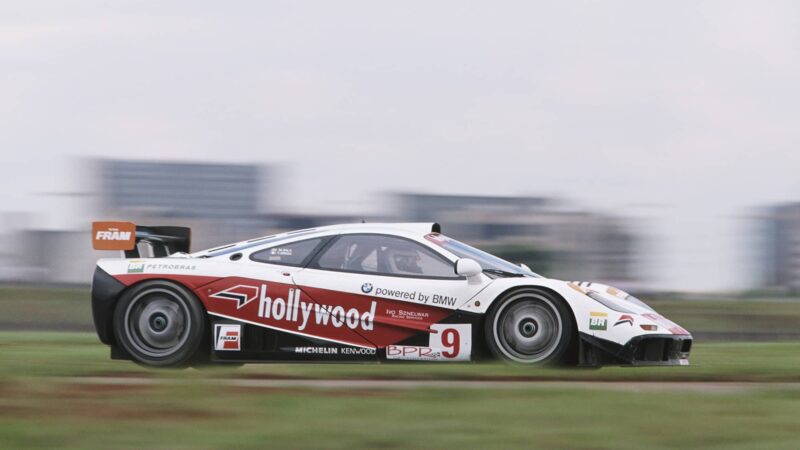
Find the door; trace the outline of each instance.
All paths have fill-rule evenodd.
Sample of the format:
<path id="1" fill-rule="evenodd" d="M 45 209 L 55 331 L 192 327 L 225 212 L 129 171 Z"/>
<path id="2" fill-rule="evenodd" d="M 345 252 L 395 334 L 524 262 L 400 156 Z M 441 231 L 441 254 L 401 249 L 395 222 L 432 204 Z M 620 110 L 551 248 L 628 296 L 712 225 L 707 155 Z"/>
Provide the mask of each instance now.
<path id="1" fill-rule="evenodd" d="M 330 314 L 294 284 L 293 278 L 327 240 L 326 238 L 312 238 L 305 240 L 276 245 L 250 255 L 250 260 L 237 267 L 237 276 L 223 278 L 203 287 L 198 293 L 209 313 L 220 317 L 238 320 L 257 325 L 306 337 L 319 338 L 332 342 L 372 347 L 354 330 L 339 321 L 339 317 Z"/>
<path id="2" fill-rule="evenodd" d="M 326 246 L 304 269 L 293 274 L 294 283 L 327 313 L 330 326 L 350 329 L 359 335 L 363 343 L 381 348 L 394 344 L 421 332 L 432 332 L 431 326 L 453 313 L 455 309 L 478 293 L 489 281 L 473 284 L 455 274 L 454 263 L 430 248 L 418 242 L 401 237 L 377 234 L 350 234 L 340 236 Z"/>

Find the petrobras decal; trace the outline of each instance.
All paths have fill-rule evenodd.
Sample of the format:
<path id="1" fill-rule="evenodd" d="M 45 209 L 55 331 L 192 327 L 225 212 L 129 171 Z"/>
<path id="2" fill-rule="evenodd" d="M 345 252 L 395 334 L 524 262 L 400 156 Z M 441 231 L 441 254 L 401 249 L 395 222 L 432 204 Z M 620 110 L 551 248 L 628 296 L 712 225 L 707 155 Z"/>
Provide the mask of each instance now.
<path id="1" fill-rule="evenodd" d="M 606 331 L 608 326 L 608 314 L 603 312 L 591 312 L 589 322 L 589 329 L 597 331 Z"/>
<path id="2" fill-rule="evenodd" d="M 471 357 L 471 324 L 433 324 L 431 328 L 431 333 L 429 339 L 429 346 L 399 346 L 391 345 L 386 347 L 386 358 L 396 360 L 433 361 L 469 361 Z"/>
<path id="3" fill-rule="evenodd" d="M 361 310 L 355 307 L 348 308 L 338 305 L 327 305 L 301 300 L 301 289 L 290 288 L 286 299 L 279 297 L 272 298 L 269 294 L 267 284 L 256 286 L 242 284 L 209 294 L 210 298 L 226 301 L 235 301 L 237 310 L 242 308 L 258 297 L 257 318 L 271 320 L 286 323 L 288 329 L 294 328 L 298 331 L 304 331 L 310 323 L 323 327 L 344 328 L 368 331 L 373 330 L 377 303 L 372 301 L 368 309 Z"/>
<path id="4" fill-rule="evenodd" d="M 129 274 L 136 273 L 143 273 L 144 271 L 145 263 L 142 261 L 129 261 L 127 269 L 127 273 Z"/>
<path id="5" fill-rule="evenodd" d="M 241 326 L 237 324 L 232 325 L 224 324 L 215 324 L 214 332 L 215 350 L 218 351 L 241 351 Z"/>
<path id="6" fill-rule="evenodd" d="M 196 265 L 184 263 L 148 263 L 141 261 L 132 260 L 128 262 L 127 273 L 129 274 L 149 272 L 157 273 L 161 271 L 191 271 L 196 270 Z"/>

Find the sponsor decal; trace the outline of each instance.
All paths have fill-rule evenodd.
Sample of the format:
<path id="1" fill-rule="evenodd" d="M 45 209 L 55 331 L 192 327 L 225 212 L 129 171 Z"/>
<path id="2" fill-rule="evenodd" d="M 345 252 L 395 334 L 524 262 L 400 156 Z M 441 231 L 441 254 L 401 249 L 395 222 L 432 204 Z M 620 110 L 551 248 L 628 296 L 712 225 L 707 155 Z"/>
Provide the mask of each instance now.
<path id="1" fill-rule="evenodd" d="M 132 273 L 142 273 L 144 272 L 145 264 L 144 262 L 136 261 L 129 261 L 128 267 L 127 269 L 127 273 L 131 274 Z"/>
<path id="2" fill-rule="evenodd" d="M 92 234 L 93 248 L 97 250 L 133 250 L 136 244 L 135 237 L 135 225 L 130 222 L 93 222 L 92 227 Z"/>
<path id="3" fill-rule="evenodd" d="M 399 299 L 415 301 L 417 298 L 417 291 L 413 292 L 407 291 L 397 290 L 381 288 L 377 288 L 375 291 L 376 296 L 390 297 Z"/>
<path id="4" fill-rule="evenodd" d="M 346 347 L 340 349 L 340 355 L 353 355 L 355 356 L 360 355 L 366 355 L 370 356 L 376 354 L 376 349 L 372 348 L 347 347 Z"/>
<path id="5" fill-rule="evenodd" d="M 246 285 L 238 285 L 219 292 L 210 294 L 209 297 L 224 300 L 232 300 L 237 302 L 237 309 L 240 309 L 244 306 L 258 297 L 259 291 L 258 287 Z"/>
<path id="6" fill-rule="evenodd" d="M 355 330 L 359 329 L 370 332 L 373 328 L 377 302 L 372 301 L 368 311 L 361 311 L 355 307 L 347 309 L 339 305 L 327 305 L 311 302 L 301 301 L 301 289 L 289 289 L 288 299 L 278 297 L 274 299 L 268 295 L 268 289 L 266 284 L 262 284 L 259 297 L 258 314 L 259 318 L 295 323 L 298 331 L 303 331 L 313 316 L 313 320 L 316 325 L 327 326 L 338 328 L 346 327 Z"/>
<path id="7" fill-rule="evenodd" d="M 387 359 L 402 360 L 414 360 L 441 361 L 443 358 L 440 350 L 429 347 L 411 346 L 399 346 L 391 345 L 386 347 L 386 355 Z"/>
<path id="8" fill-rule="evenodd" d="M 617 322 L 614 325 L 614 327 L 625 324 L 628 324 L 629 326 L 633 326 L 633 318 L 629 315 L 621 315 Z"/>
<path id="9" fill-rule="evenodd" d="M 95 235 L 95 239 L 99 241 L 130 241 L 133 232 L 127 231 L 122 231 L 118 228 L 112 228 L 105 230 L 97 231 Z"/>
<path id="10" fill-rule="evenodd" d="M 294 349 L 295 353 L 300 354 L 326 355 L 338 355 L 338 348 L 334 347 L 295 347 Z"/>
<path id="11" fill-rule="evenodd" d="M 457 297 L 438 295 L 440 294 L 434 294 L 432 297 L 431 303 L 434 304 L 448 306 L 455 306 L 457 301 Z M 428 303 L 426 301 L 422 303 Z"/>
<path id="12" fill-rule="evenodd" d="M 365 279 L 352 286 L 350 293 L 306 286 L 299 288 L 293 284 L 238 277 L 228 277 L 210 283 L 197 291 L 210 314 L 303 335 L 315 337 L 347 346 L 380 348 L 399 343 L 416 334 L 429 330 L 431 326 L 452 313 L 448 309 L 399 300 L 378 298 L 373 296 L 375 289 L 380 285 L 374 285 L 373 294 L 365 295 L 359 290 Z M 229 289 L 237 286 L 250 286 L 246 289 Z M 423 346 L 428 343 L 423 341 L 414 343 Z M 218 295 L 223 292 L 239 295 Z M 318 342 L 308 346 L 320 346 Z"/>
<path id="13" fill-rule="evenodd" d="M 449 296 L 437 294 L 428 294 L 417 291 L 409 291 L 381 288 L 375 288 L 375 295 L 377 296 L 386 297 L 403 300 L 414 301 L 425 304 L 431 303 L 432 304 L 444 306 L 455 306 L 458 300 L 456 296 Z"/>
<path id="14" fill-rule="evenodd" d="M 386 309 L 385 314 L 389 317 L 397 319 L 409 320 L 420 321 L 425 321 L 429 319 L 430 315 L 428 312 L 422 311 L 411 311 L 403 309 Z"/>
<path id="15" fill-rule="evenodd" d="M 155 271 L 162 270 L 196 270 L 196 266 L 194 264 L 178 263 L 150 263 L 146 265 L 146 269 Z"/>
<path id="16" fill-rule="evenodd" d="M 325 355 L 361 356 L 371 356 L 376 354 L 376 350 L 372 348 L 344 347 L 294 347 L 294 352 L 298 354 Z"/>
<path id="17" fill-rule="evenodd" d="M 215 351 L 240 351 L 241 347 L 241 326 L 237 324 L 236 325 L 220 324 L 215 324 Z"/>
<path id="18" fill-rule="evenodd" d="M 292 256 L 293 254 L 293 249 L 291 248 L 274 248 L 270 250 L 270 255 L 281 256 Z"/>
<path id="19" fill-rule="evenodd" d="M 196 266 L 192 264 L 178 263 L 146 263 L 143 261 L 129 261 L 127 273 L 143 273 L 146 271 L 157 272 L 163 270 L 190 271 L 196 270 Z"/>
<path id="20" fill-rule="evenodd" d="M 373 285 L 370 283 L 364 283 L 361 287 L 361 291 L 366 294 L 369 294 L 373 289 Z"/>
<path id="21" fill-rule="evenodd" d="M 590 315 L 589 325 L 589 329 L 592 330 L 606 331 L 608 323 L 607 313 L 599 312 L 591 312 Z"/>
<path id="22" fill-rule="evenodd" d="M 401 346 L 391 345 L 386 347 L 386 358 L 397 360 L 436 361 L 469 361 L 471 356 L 471 324 L 433 324 L 431 328 L 431 334 L 429 340 L 429 346 Z"/>

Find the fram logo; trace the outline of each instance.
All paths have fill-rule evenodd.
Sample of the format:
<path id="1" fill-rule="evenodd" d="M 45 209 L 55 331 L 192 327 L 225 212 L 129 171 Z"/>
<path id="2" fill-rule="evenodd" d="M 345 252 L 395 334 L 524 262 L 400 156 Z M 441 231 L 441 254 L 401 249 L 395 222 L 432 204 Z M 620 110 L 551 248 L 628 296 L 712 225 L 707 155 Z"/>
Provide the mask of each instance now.
<path id="1" fill-rule="evenodd" d="M 134 223 L 129 222 L 93 222 L 92 227 L 92 232 L 93 248 L 97 250 L 131 250 L 136 246 L 135 234 L 136 232 Z"/>
<path id="2" fill-rule="evenodd" d="M 255 286 L 245 285 L 239 285 L 208 295 L 212 298 L 237 301 L 237 309 L 241 309 L 244 306 L 258 297 L 259 293 L 259 288 Z"/>
<path id="3" fill-rule="evenodd" d="M 241 326 L 239 325 L 215 324 L 215 350 L 220 351 L 240 351 L 241 347 Z"/>

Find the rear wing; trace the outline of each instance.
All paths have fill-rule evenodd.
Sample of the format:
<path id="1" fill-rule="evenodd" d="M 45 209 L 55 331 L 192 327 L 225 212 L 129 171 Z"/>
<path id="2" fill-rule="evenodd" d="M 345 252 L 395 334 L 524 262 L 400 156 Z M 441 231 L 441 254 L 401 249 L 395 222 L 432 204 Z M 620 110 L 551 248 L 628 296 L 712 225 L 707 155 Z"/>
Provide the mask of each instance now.
<path id="1" fill-rule="evenodd" d="M 165 226 L 140 226 L 130 222 L 92 222 L 92 241 L 94 250 L 123 250 L 125 258 L 152 257 L 164 257 L 174 253 L 188 253 L 190 249 L 190 242 L 191 230 L 187 227 Z"/>

